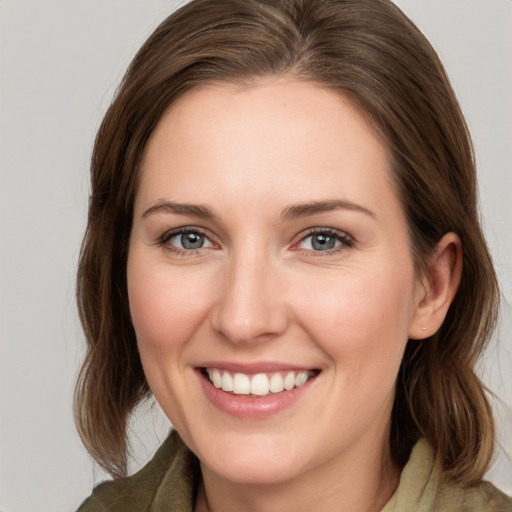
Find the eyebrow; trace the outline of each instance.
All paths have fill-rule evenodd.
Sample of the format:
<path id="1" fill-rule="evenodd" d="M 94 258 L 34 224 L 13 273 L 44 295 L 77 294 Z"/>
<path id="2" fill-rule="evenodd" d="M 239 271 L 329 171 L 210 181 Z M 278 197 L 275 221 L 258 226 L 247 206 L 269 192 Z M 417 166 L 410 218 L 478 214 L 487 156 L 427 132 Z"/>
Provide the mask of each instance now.
<path id="1" fill-rule="evenodd" d="M 285 209 L 281 215 L 281 220 L 291 220 L 340 209 L 354 211 L 362 213 L 376 219 L 376 214 L 372 211 L 362 206 L 347 200 L 324 200 L 295 204 Z"/>
<path id="2" fill-rule="evenodd" d="M 158 213 L 167 213 L 192 216 L 204 219 L 213 219 L 216 217 L 209 208 L 203 205 L 196 205 L 180 203 L 176 203 L 167 201 L 158 201 L 158 202 L 146 210 L 142 215 L 142 219 L 150 215 Z"/>
<path id="3" fill-rule="evenodd" d="M 280 217 L 282 221 L 291 220 L 340 209 L 355 211 L 365 214 L 376 219 L 376 214 L 372 211 L 362 206 L 347 200 L 324 200 L 304 203 L 300 203 L 287 207 L 282 213 Z M 143 212 L 142 218 L 158 213 L 167 213 L 192 216 L 204 219 L 215 219 L 215 216 L 211 209 L 203 205 L 197 205 L 164 201 L 159 201 Z"/>

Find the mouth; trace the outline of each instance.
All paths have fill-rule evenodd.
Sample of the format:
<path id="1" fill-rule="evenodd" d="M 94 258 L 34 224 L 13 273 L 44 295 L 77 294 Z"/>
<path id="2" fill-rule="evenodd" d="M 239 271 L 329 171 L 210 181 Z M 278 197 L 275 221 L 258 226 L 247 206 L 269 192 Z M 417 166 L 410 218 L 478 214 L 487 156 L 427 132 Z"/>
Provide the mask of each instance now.
<path id="1" fill-rule="evenodd" d="M 214 387 L 227 393 L 238 395 L 244 395 L 250 397 L 259 398 L 286 392 L 302 386 L 319 374 L 320 370 L 281 371 L 266 373 L 249 374 L 237 372 L 233 373 L 223 369 L 209 367 L 205 368 L 201 368 L 201 372 L 204 376 Z"/>

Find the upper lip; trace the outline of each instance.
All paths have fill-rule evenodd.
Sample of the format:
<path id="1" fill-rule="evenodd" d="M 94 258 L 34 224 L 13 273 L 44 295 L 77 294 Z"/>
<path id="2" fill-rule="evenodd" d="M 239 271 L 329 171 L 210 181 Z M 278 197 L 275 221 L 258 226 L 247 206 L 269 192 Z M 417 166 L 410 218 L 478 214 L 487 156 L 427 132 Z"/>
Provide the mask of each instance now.
<path id="1" fill-rule="evenodd" d="M 220 361 L 206 361 L 197 366 L 200 368 L 213 368 L 221 370 L 225 370 L 232 373 L 256 374 L 261 373 L 271 373 L 281 371 L 307 371 L 315 369 L 315 367 L 274 361 L 250 362 Z"/>

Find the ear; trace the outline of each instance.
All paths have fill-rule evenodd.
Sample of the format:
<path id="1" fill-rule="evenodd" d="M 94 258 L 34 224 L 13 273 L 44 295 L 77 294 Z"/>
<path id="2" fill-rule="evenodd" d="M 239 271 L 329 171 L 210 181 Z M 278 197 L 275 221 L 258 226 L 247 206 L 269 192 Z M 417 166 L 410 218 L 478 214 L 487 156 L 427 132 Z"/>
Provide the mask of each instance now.
<path id="1" fill-rule="evenodd" d="M 462 246 L 459 236 L 454 233 L 446 233 L 438 244 L 429 262 L 418 291 L 416 309 L 413 314 L 409 332 L 409 338 L 416 339 L 423 339 L 434 335 L 442 324 L 459 286 L 462 272 Z"/>

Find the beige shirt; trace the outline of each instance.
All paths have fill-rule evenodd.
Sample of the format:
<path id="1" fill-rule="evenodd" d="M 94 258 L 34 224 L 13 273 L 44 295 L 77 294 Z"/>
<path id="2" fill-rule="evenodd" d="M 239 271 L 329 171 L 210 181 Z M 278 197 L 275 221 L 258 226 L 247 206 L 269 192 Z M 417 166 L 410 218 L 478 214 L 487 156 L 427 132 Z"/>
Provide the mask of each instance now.
<path id="1" fill-rule="evenodd" d="M 198 460 L 182 442 L 177 432 L 173 431 L 156 453 L 152 460 L 133 476 L 100 484 L 89 498 L 79 507 L 78 512 L 193 512 L 195 499 L 200 473 Z M 402 472 L 398 489 L 381 512 L 512 512 L 512 499 L 502 493 L 489 483 L 483 482 L 469 489 L 462 488 L 459 484 L 451 482 L 442 482 L 439 465 L 435 461 L 431 448 L 425 440 L 420 440 L 414 447 L 409 460 Z"/>

